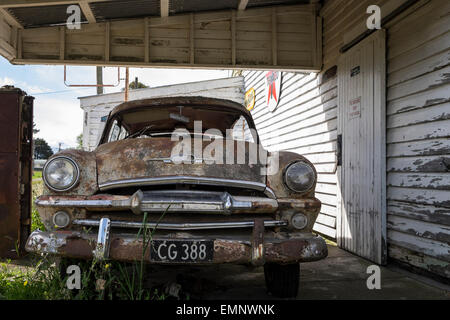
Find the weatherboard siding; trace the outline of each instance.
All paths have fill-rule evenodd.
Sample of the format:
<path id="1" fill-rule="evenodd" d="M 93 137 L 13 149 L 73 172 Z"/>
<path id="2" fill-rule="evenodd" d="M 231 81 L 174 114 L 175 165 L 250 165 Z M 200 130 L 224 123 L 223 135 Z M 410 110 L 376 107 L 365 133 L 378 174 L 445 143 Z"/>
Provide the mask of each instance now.
<path id="1" fill-rule="evenodd" d="M 450 278 L 450 76 L 450 1 L 419 1 L 414 11 L 410 10 L 388 25 L 387 56 L 387 218 L 388 253 L 391 258 L 445 277 Z"/>
<path id="2" fill-rule="evenodd" d="M 286 150 L 303 155 L 314 164 L 318 173 L 318 182 L 316 188 L 316 197 L 322 201 L 321 211 L 314 226 L 315 231 L 334 239 L 336 235 L 336 165 L 335 158 L 337 115 L 337 80 L 334 68 L 326 72 L 319 74 L 315 73 L 307 74 L 286 72 L 282 73 L 281 91 L 278 105 L 273 113 L 268 110 L 265 97 L 265 82 L 264 77 L 267 72 L 257 71 L 247 71 L 243 73 L 245 80 L 245 90 L 255 88 L 255 107 L 251 112 L 263 146 L 270 151 Z"/>

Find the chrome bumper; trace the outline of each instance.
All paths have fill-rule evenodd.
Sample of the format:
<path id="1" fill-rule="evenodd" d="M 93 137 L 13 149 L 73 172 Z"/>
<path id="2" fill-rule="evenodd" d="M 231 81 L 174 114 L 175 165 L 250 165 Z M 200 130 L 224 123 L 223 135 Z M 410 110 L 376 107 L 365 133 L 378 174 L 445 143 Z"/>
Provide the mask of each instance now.
<path id="1" fill-rule="evenodd" d="M 241 212 L 253 212 L 268 213 L 275 212 L 278 207 L 278 200 L 261 197 L 233 196 L 226 192 L 185 191 L 181 190 L 145 191 L 138 190 L 131 196 L 100 195 L 88 197 L 66 196 L 41 196 L 35 202 L 38 207 L 54 207 L 67 208 L 76 207 L 85 208 L 91 210 L 130 210 L 137 215 L 143 212 L 181 212 L 212 213 L 229 214 Z"/>
<path id="2" fill-rule="evenodd" d="M 271 233 L 265 233 L 261 223 L 256 223 L 253 232 L 246 235 L 229 237 L 219 236 L 197 236 L 184 233 L 176 234 L 170 237 L 153 235 L 153 240 L 213 240 L 213 259 L 209 262 L 202 262 L 202 264 L 211 264 L 228 263 L 261 265 L 267 262 L 286 263 L 316 261 L 325 258 L 327 254 L 327 247 L 325 241 L 320 237 L 312 234 L 278 235 Z M 27 240 L 26 248 L 27 252 L 42 253 L 49 253 L 72 258 L 91 259 L 95 256 L 99 259 L 108 259 L 120 261 L 136 261 L 142 257 L 143 241 L 135 235 L 108 233 L 109 225 L 105 220 L 97 234 L 72 231 L 60 231 L 50 232 L 34 231 Z M 144 259 L 150 263 L 165 263 L 151 260 L 148 249 Z M 182 264 L 195 264 L 195 261 Z M 105 236 L 110 234 L 110 238 Z"/>
<path id="3" fill-rule="evenodd" d="M 145 224 L 145 228 L 165 230 L 175 230 L 179 231 L 196 230 L 224 229 L 239 228 L 252 228 L 254 225 L 254 221 L 235 221 L 233 222 L 209 222 L 187 223 L 172 223 L 152 222 L 148 222 Z M 119 221 L 110 221 L 110 227 L 139 229 L 144 227 L 143 223 L 139 222 Z M 102 222 L 105 218 L 100 220 L 90 219 L 76 219 L 71 223 L 75 225 L 95 227 L 102 226 Z M 288 225 L 288 222 L 283 220 L 264 220 L 264 227 L 279 227 Z"/>

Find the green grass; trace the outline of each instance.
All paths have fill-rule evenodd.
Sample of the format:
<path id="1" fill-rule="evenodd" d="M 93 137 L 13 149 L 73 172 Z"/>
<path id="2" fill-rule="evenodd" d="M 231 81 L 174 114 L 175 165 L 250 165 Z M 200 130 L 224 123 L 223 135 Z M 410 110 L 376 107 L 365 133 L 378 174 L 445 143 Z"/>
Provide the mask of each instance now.
<path id="1" fill-rule="evenodd" d="M 42 179 L 38 178 L 35 179 L 35 176 L 42 176 L 42 173 L 40 172 L 35 171 L 34 176 L 33 174 L 32 189 L 32 205 L 31 220 L 32 222 L 31 231 L 38 229 L 45 231 L 45 227 L 41 221 L 40 217 L 34 203 L 37 197 L 40 196 L 43 192 L 43 183 Z"/>
<path id="2" fill-rule="evenodd" d="M 143 248 L 140 259 L 132 263 L 111 262 L 98 260 L 86 261 L 63 259 L 56 259 L 48 255 L 35 255 L 30 267 L 19 267 L 8 261 L 0 263 L 0 299 L 15 300 L 137 300 L 148 300 L 153 299 L 162 300 L 166 298 L 163 293 L 144 287 L 144 283 L 146 270 L 145 265 L 145 259 L 154 231 L 147 227 L 142 227 L 135 238 L 142 238 Z M 81 290 L 69 290 L 66 285 L 69 276 L 65 271 L 69 265 L 78 265 L 81 270 Z M 33 208 L 33 228 L 43 228 L 36 210 Z M 40 193 L 38 189 L 33 187 L 33 197 Z M 144 214 L 143 225 L 146 226 L 147 214 Z M 164 216 L 165 212 L 160 219 Z"/>
<path id="3" fill-rule="evenodd" d="M 34 171 L 33 173 L 32 180 L 34 180 L 41 179 L 42 177 L 42 171 Z"/>

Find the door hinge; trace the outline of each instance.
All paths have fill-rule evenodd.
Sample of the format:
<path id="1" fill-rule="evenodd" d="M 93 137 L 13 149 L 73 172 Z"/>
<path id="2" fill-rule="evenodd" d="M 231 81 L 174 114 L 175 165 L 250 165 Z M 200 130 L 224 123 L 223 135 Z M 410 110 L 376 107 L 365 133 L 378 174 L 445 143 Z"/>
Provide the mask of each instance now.
<path id="1" fill-rule="evenodd" d="M 336 148 L 337 148 L 336 152 L 337 162 L 337 166 L 341 166 L 342 164 L 342 134 L 339 134 L 337 137 L 337 144 Z"/>

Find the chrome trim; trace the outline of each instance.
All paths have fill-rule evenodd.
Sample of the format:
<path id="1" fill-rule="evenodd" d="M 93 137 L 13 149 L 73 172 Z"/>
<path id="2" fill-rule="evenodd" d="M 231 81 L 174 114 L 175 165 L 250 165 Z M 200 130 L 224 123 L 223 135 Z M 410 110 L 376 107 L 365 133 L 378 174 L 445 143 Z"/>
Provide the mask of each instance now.
<path id="1" fill-rule="evenodd" d="M 109 258 L 110 242 L 110 234 L 111 222 L 109 218 L 102 218 L 97 224 L 99 227 L 97 241 L 96 249 L 93 252 L 94 256 L 99 260 L 104 260 Z"/>
<path id="2" fill-rule="evenodd" d="M 80 176 L 80 169 L 77 162 L 69 157 L 65 156 L 56 156 L 45 163 L 45 164 L 42 171 L 42 178 L 46 186 L 50 189 L 57 192 L 62 192 L 70 190 L 79 182 Z M 59 189 L 55 188 L 48 183 L 45 173 L 47 166 L 53 161 L 58 159 L 63 159 L 67 160 L 73 164 L 76 170 L 76 176 L 73 183 L 69 186 L 63 189 Z"/>
<path id="3" fill-rule="evenodd" d="M 233 196 L 226 192 L 195 191 L 181 190 L 171 190 L 149 191 L 143 192 L 140 189 L 131 196 L 127 198 L 120 199 L 98 200 L 80 200 L 52 199 L 41 200 L 37 199 L 34 203 L 38 206 L 49 207 L 80 207 L 93 210 L 98 209 L 125 210 L 130 210 L 137 215 L 143 212 L 163 212 L 168 209 L 169 212 L 194 212 L 215 213 L 230 214 L 236 210 L 247 210 L 251 212 L 253 208 L 262 205 L 266 206 L 264 210 L 258 209 L 261 212 L 274 212 L 278 207 L 278 202 L 273 199 L 262 197 Z"/>
<path id="4" fill-rule="evenodd" d="M 250 228 L 254 226 L 254 221 L 240 221 L 236 222 L 193 223 L 161 223 L 149 222 L 145 224 L 147 228 L 166 230 L 194 230 L 217 229 L 240 228 Z M 139 222 L 117 221 L 111 221 L 111 227 L 124 228 L 135 228 L 139 229 L 143 227 L 143 223 Z M 88 226 L 95 227 L 99 226 L 99 221 L 92 219 L 78 219 L 73 221 L 74 225 Z M 273 227 L 286 226 L 288 222 L 281 220 L 268 220 L 263 222 L 265 227 Z"/>
<path id="5" fill-rule="evenodd" d="M 241 180 L 217 178 L 203 177 L 181 176 L 166 176 L 164 177 L 139 178 L 110 181 L 100 184 L 99 187 L 100 191 L 103 191 L 121 187 L 145 186 L 167 184 L 193 184 L 219 186 L 226 186 L 251 189 L 264 192 L 267 188 L 265 183 Z"/>

